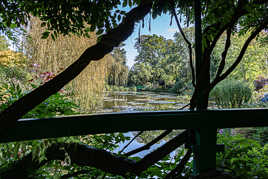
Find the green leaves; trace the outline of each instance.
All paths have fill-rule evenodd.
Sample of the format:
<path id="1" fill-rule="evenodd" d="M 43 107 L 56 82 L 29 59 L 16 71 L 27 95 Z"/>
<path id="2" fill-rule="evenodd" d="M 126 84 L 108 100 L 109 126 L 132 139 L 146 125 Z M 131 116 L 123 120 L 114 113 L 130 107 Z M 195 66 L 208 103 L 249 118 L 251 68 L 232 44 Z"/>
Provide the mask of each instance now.
<path id="1" fill-rule="evenodd" d="M 247 103 L 250 99 L 252 95 L 251 89 L 249 87 L 247 83 L 238 81 L 239 80 L 230 79 L 232 80 L 225 80 L 220 83 L 212 90 L 210 94 L 211 98 L 215 101 L 217 106 L 225 108 L 238 108 L 242 106 L 240 105 Z"/>
<path id="2" fill-rule="evenodd" d="M 230 136 L 222 135 L 218 135 L 218 142 L 225 144 L 225 153 L 217 153 L 217 163 L 218 167 L 227 168 L 235 172 L 232 174 L 237 177 L 246 179 L 257 178 L 263 179 L 267 178 L 268 172 L 267 168 L 268 166 L 268 155 L 265 154 L 265 148 L 259 144 L 259 142 L 254 140 L 242 137 L 238 135 Z"/>
<path id="3" fill-rule="evenodd" d="M 50 33 L 49 31 L 46 31 L 42 33 L 42 37 L 40 38 L 44 39 L 48 38 L 48 37 Z"/>

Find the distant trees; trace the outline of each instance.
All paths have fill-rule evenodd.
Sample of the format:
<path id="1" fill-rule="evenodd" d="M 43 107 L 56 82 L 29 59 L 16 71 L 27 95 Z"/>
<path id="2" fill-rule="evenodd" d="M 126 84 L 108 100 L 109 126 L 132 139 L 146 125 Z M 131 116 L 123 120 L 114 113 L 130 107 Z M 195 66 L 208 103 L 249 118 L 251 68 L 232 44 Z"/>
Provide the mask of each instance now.
<path id="1" fill-rule="evenodd" d="M 113 57 L 108 65 L 108 70 L 107 81 L 108 85 L 124 86 L 127 85 L 128 77 L 128 68 L 126 65 L 127 58 L 126 57 L 126 51 L 122 47 L 124 46 L 123 42 L 119 47 L 115 47 L 112 52 L 111 55 Z"/>
<path id="2" fill-rule="evenodd" d="M 129 85 L 147 85 L 156 86 L 163 85 L 164 88 L 170 88 L 174 86 L 174 91 L 179 93 L 186 89 L 193 88 L 191 83 L 192 77 L 190 64 L 188 59 L 189 57 L 187 45 L 180 33 L 174 33 L 174 40 L 168 40 L 161 36 L 153 35 L 144 35 L 137 39 L 135 46 L 138 52 L 137 56 L 135 59 L 135 63 L 129 73 Z M 263 32 L 258 36 L 260 37 L 254 39 L 249 45 L 245 54 L 243 57 L 244 63 L 242 63 L 230 74 L 229 78 L 236 79 L 249 82 L 251 85 L 256 78 L 261 75 L 263 76 L 268 75 L 267 57 L 268 53 L 268 44 L 263 42 L 267 34 Z M 226 55 L 226 64 L 223 70 L 224 72 L 234 62 L 239 53 L 244 41 L 248 38 L 249 33 L 244 34 L 234 33 L 230 36 L 232 43 L 229 48 L 229 51 Z M 215 78 L 225 44 L 226 38 L 226 34 L 223 34 L 219 39 L 219 41 L 211 53 L 210 78 Z M 183 28 L 184 32 L 188 40 L 193 44 L 194 42 L 194 30 L 191 26 L 190 28 Z M 192 55 L 194 59 L 195 53 L 193 51 Z"/>
<path id="3" fill-rule="evenodd" d="M 155 35 L 144 35 L 139 38 L 135 44 L 135 48 L 137 49 L 138 53 L 137 57 L 135 58 L 135 62 L 136 62 L 130 71 L 129 78 L 129 84 L 140 85 L 144 85 L 149 84 L 156 86 L 162 85 L 165 88 L 173 86 L 182 72 L 182 67 L 183 55 L 180 54 L 181 51 L 177 51 L 175 42 L 172 40 L 168 40 L 161 36 L 159 36 Z M 183 50 L 182 53 L 186 53 Z"/>
<path id="4" fill-rule="evenodd" d="M 28 17 L 35 16 L 40 17 L 42 21 L 42 26 L 47 27 L 42 34 L 43 39 L 49 37 L 56 39 L 61 34 L 65 35 L 72 34 L 88 36 L 90 31 L 96 31 L 100 35 L 96 44 L 86 49 L 71 65 L 58 75 L 46 83 L 27 94 L 15 102 L 0 114 L 1 127 L 0 131 L 3 133 L 16 125 L 17 121 L 28 112 L 44 101 L 50 96 L 56 93 L 67 84 L 81 73 L 89 64 L 102 58 L 130 36 L 134 30 L 135 24 L 143 19 L 147 14 L 151 14 L 152 18 L 159 16 L 164 13 L 170 13 L 171 17 L 175 17 L 177 24 L 183 23 L 187 24 L 195 22 L 196 41 L 187 47 L 190 52 L 194 47 L 196 51 L 195 58 L 196 69 L 191 68 L 193 80 L 194 92 L 190 101 L 190 110 L 195 111 L 202 111 L 207 110 L 209 94 L 212 89 L 220 82 L 230 75 L 239 65 L 249 45 L 258 35 L 263 30 L 268 28 L 268 5 L 266 0 L 251 1 L 247 0 L 230 0 L 226 1 L 218 0 L 211 1 L 207 0 L 178 0 L 170 1 L 148 0 L 142 0 L 82 1 L 57 1 L 53 0 L 39 1 L 12 0 L 12 1 L 5 0 L 0 3 L 2 8 L 0 8 L 0 31 L 8 32 L 9 28 L 19 27 L 27 24 Z M 79 156 L 78 163 L 76 158 L 67 157 L 74 163 L 97 167 L 111 173 L 119 174 L 125 176 L 130 173 L 137 175 L 150 166 L 162 159 L 181 144 L 189 141 L 187 132 L 183 132 L 175 137 L 159 148 L 138 161 L 118 157 L 116 158 L 111 154 L 102 150 L 96 155 L 96 150 L 83 146 L 79 148 L 77 144 L 70 144 L 64 143 L 59 145 L 53 146 L 54 154 L 61 153 L 58 156 Z M 193 151 L 197 159 L 202 156 L 201 153 L 208 153 L 214 150 L 216 138 L 212 137 L 215 133 L 216 129 L 203 128 L 199 130 L 195 130 L 197 140 L 192 141 Z M 242 34 L 250 33 L 248 37 L 244 40 L 241 48 L 231 65 L 227 66 L 227 56 L 231 42 L 231 34 L 239 31 Z M 220 38 L 226 32 L 226 39 L 224 47 L 221 53 L 215 77 L 211 78 L 212 53 L 215 47 Z M 198 139 L 199 133 L 202 133 L 209 134 L 205 136 L 206 144 L 212 144 L 214 147 L 207 146 L 207 151 L 201 150 L 197 141 L 204 141 Z M 158 49 L 160 56 L 160 65 L 164 64 L 169 65 L 167 61 L 170 57 L 165 49 Z M 160 80 L 173 81 L 166 78 L 162 70 L 157 71 L 152 74 Z M 128 5 L 133 8 L 127 13 L 119 9 L 120 5 L 126 6 Z M 203 160 L 196 160 L 207 164 L 214 161 L 213 157 L 208 157 Z M 184 162 L 182 162 L 169 173 L 177 173 L 182 167 Z M 104 161 L 107 155 L 115 160 L 106 160 L 107 162 L 98 163 L 97 161 Z M 203 167 L 200 173 L 210 168 L 197 164 L 197 169 L 199 165 Z M 84 157 L 79 157 L 83 154 L 86 156 L 94 156 L 88 160 Z M 177 15 L 182 16 L 183 22 L 178 21 Z M 190 63 L 194 54 L 190 53 Z M 192 152 L 192 150 L 188 150 L 187 156 Z M 29 159 L 30 163 L 36 161 Z M 191 157 L 182 158 L 187 160 Z M 86 25 L 91 24 L 90 28 Z M 159 56 L 152 56 L 156 58 Z"/>

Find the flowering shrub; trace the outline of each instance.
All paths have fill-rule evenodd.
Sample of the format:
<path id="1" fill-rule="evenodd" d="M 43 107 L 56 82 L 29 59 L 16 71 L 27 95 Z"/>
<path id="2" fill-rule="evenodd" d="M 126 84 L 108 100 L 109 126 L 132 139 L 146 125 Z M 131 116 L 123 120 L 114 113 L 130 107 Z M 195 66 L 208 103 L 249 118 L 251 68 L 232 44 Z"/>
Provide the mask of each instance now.
<path id="1" fill-rule="evenodd" d="M 89 144 L 95 147 L 110 150 L 114 150 L 121 141 L 128 139 L 121 133 L 111 133 L 113 134 L 90 135 L 79 137 L 69 137 L 53 139 L 34 140 L 30 141 L 16 142 L 12 142 L 0 145 L 0 179 L 6 167 L 7 168 L 13 163 L 30 153 L 32 153 L 34 160 L 45 161 L 45 152 L 48 146 L 54 143 L 61 142 L 76 142 Z M 0 84 L 0 95 L 1 99 L 0 104 L 0 111 L 4 110 L 14 102 L 24 95 L 40 85 L 42 85 L 56 76 L 56 74 L 49 72 L 42 72 L 39 64 L 31 64 L 31 79 L 22 84 L 19 80 L 11 79 Z M 37 106 L 31 111 L 26 114 L 23 118 L 43 118 L 62 115 L 71 115 L 81 113 L 81 111 L 78 105 L 74 103 L 68 91 L 62 89 Z M 27 171 L 26 177 L 33 176 L 42 178 L 45 176 L 60 176 L 67 173 L 71 173 L 76 171 L 83 167 L 74 166 L 67 160 L 59 162 L 56 161 L 48 164 L 44 167 L 37 171 Z M 102 171 L 92 168 L 90 175 L 105 175 Z"/>
<path id="2" fill-rule="evenodd" d="M 38 86 L 50 80 L 57 75 L 50 72 L 40 72 L 39 66 L 41 65 L 35 64 L 32 65 L 33 68 L 32 73 L 33 78 L 27 82 L 29 83 L 23 85 L 18 82 L 16 84 L 12 81 L 8 83 L 4 83 L 0 86 L 1 92 L 1 98 L 0 105 L 1 103 L 0 109 L 2 110 L 6 108 L 21 97 Z M 39 118 L 50 117 L 60 115 L 66 115 L 77 114 L 80 108 L 71 100 L 70 96 L 66 96 L 65 90 L 61 90 L 40 104 L 31 111 L 24 116 L 24 118 Z"/>

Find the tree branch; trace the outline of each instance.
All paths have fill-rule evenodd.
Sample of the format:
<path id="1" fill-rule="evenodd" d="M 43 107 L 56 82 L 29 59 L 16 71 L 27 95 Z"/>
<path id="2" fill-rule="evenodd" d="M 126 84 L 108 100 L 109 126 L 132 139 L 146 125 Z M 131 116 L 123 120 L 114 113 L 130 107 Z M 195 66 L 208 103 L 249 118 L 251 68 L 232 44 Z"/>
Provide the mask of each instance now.
<path id="1" fill-rule="evenodd" d="M 258 27 L 254 30 L 245 42 L 238 56 L 235 61 L 222 75 L 217 78 L 216 77 L 212 83 L 211 82 L 210 89 L 211 89 L 218 83 L 227 77 L 238 65 L 241 61 L 246 51 L 248 46 L 253 39 L 268 25 L 268 18 L 266 19 L 265 19 L 263 23 Z"/>
<path id="2" fill-rule="evenodd" d="M 97 149 L 86 145 L 75 143 L 55 143 L 46 150 L 46 157 L 50 160 L 64 160 L 65 152 L 69 155 L 71 162 L 77 165 L 82 166 L 90 166 L 95 167 L 104 171 L 107 172 L 115 174 L 124 175 L 128 172 L 132 173 L 136 173 L 135 169 L 136 165 L 136 161 L 125 158 L 106 151 L 102 149 Z"/>
<path id="3" fill-rule="evenodd" d="M 154 151 L 144 157 L 144 158 L 137 162 L 136 167 L 137 172 L 139 173 L 145 170 L 152 165 L 163 158 L 170 153 L 183 144 L 187 141 L 187 131 L 184 131 L 172 139 L 162 146 L 158 148 Z"/>
<path id="4" fill-rule="evenodd" d="M 212 41 L 208 39 L 211 37 L 205 36 L 204 37 L 207 42 L 212 42 L 207 46 L 209 47 L 205 48 L 204 57 L 205 63 L 209 63 L 205 60 L 208 60 L 216 44 L 220 37 L 226 29 L 232 28 L 238 20 L 238 19 L 244 15 L 248 12 L 244 7 L 245 6 L 244 1 L 239 1 L 237 6 L 234 11 L 232 18 L 231 17 L 230 21 L 223 25 L 221 21 L 216 23 L 209 26 L 205 29 L 203 34 L 215 34 Z M 214 31 L 216 32 L 213 32 Z"/>
<path id="5" fill-rule="evenodd" d="M 185 35 L 185 34 L 182 29 L 180 25 L 180 23 L 178 19 L 177 15 L 174 8 L 170 11 L 172 11 L 172 14 L 175 18 L 176 23 L 183 38 L 187 44 L 188 46 L 189 54 L 189 58 L 190 66 L 192 74 L 192 83 L 194 87 L 196 86 L 195 81 L 195 72 L 193 64 L 192 55 L 192 45 Z"/>
<path id="6" fill-rule="evenodd" d="M 151 146 L 157 143 L 158 142 L 170 133 L 171 133 L 172 130 L 167 130 L 165 131 L 157 137 L 150 142 L 145 145 L 131 151 L 124 154 L 124 156 L 128 156 L 127 157 L 135 154 L 140 152 L 144 150 L 149 150 Z"/>
<path id="7" fill-rule="evenodd" d="M 182 172 L 185 167 L 185 166 L 189 160 L 191 156 L 192 152 L 191 148 L 190 150 L 189 148 L 187 152 L 185 155 L 181 160 L 179 164 L 169 173 L 165 176 L 165 179 L 169 179 L 178 177 Z"/>
<path id="8" fill-rule="evenodd" d="M 123 147 L 121 151 L 118 153 L 120 154 L 134 141 L 137 137 L 141 135 L 144 131 L 140 131 L 137 135 L 133 137 L 131 141 Z"/>
<path id="9" fill-rule="evenodd" d="M 54 94 L 62 88 L 68 83 L 72 80 L 83 71 L 91 61 L 95 61 L 100 60 L 103 56 L 112 51 L 114 47 L 118 46 L 121 42 L 127 39 L 132 33 L 136 22 L 144 18 L 145 15 L 151 10 L 152 6 L 152 0 L 147 0 L 145 1 L 141 1 L 141 4 L 127 13 L 123 21 L 117 27 L 101 37 L 99 42 L 95 45 L 85 50 L 85 52 L 71 65 L 68 68 L 51 80 L 20 99 L 14 103 L 0 114 L 0 120 L 1 124 L 0 133 L 15 125 L 16 121 L 50 96 Z"/>
<path id="10" fill-rule="evenodd" d="M 97 149 L 86 145 L 75 143 L 56 143 L 50 146 L 46 151 L 46 156 L 49 161 L 54 160 L 64 160 L 66 152 L 69 156 L 72 162 L 80 166 L 91 166 L 113 174 L 118 174 L 123 176 L 127 173 L 130 173 L 138 175 L 152 165 L 167 155 L 181 145 L 186 142 L 187 138 L 187 133 L 188 132 L 184 131 L 154 151 L 144 157 L 144 158 L 137 162 L 114 154 L 101 149 Z"/>
<path id="11" fill-rule="evenodd" d="M 227 35 L 225 44 L 225 48 L 222 54 L 222 58 L 220 64 L 218 68 L 217 73 L 215 78 L 218 78 L 221 74 L 224 69 L 226 60 L 227 53 L 231 43 L 230 37 L 231 39 L 231 28 L 230 28 L 228 29 L 227 30 Z"/>

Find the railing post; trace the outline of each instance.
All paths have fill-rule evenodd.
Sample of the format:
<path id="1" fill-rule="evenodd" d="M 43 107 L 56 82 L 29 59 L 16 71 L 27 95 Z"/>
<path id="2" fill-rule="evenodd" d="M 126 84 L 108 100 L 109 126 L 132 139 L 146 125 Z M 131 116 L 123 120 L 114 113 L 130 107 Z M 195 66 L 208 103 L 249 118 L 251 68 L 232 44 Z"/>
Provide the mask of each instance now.
<path id="1" fill-rule="evenodd" d="M 208 126 L 205 128 L 194 129 L 194 134 L 195 140 L 193 145 L 194 161 L 194 175 L 197 175 L 203 172 L 210 170 L 216 170 L 216 129 L 211 126 Z M 202 91 L 204 91 L 209 83 L 209 78 L 209 74 L 201 74 L 202 67 L 209 64 L 204 64 L 203 54 L 202 46 L 203 46 L 202 42 L 201 9 L 201 4 L 200 0 L 195 0 L 194 3 L 195 25 L 195 49 L 196 57 L 195 62 L 196 70 L 195 68 L 196 74 L 196 80 L 197 100 L 197 110 L 202 111 L 207 109 L 207 94 L 203 94 Z M 204 77 L 201 81 L 201 75 L 204 75 Z"/>
<path id="2" fill-rule="evenodd" d="M 211 169 L 216 169 L 216 129 L 214 128 L 200 128 L 202 129 L 194 130 L 195 140 L 195 144 L 193 145 L 194 159 L 194 169 L 193 174 L 196 175 L 200 174 L 201 172 L 205 172 Z"/>

